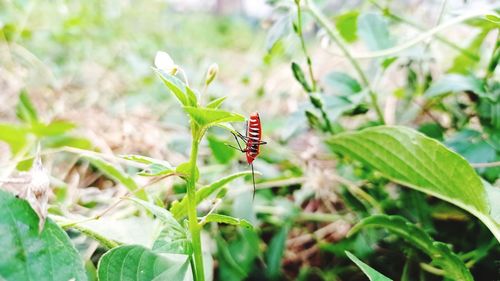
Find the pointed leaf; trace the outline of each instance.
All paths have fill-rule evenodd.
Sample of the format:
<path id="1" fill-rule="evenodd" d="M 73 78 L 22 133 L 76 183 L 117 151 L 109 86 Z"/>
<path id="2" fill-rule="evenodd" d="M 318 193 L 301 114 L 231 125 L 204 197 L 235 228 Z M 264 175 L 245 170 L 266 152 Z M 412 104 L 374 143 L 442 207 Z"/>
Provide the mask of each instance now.
<path id="1" fill-rule="evenodd" d="M 187 181 L 189 178 L 191 169 L 191 165 L 190 162 L 186 162 L 177 166 L 175 170 L 175 173 L 179 176 Z M 195 181 L 196 183 L 199 178 L 199 171 L 198 167 L 196 167 L 195 174 Z"/>
<path id="2" fill-rule="evenodd" d="M 380 14 L 371 13 L 367 13 L 360 16 L 358 20 L 358 34 L 365 42 L 370 50 L 381 50 L 389 48 L 393 46 L 394 42 L 390 34 L 387 22 Z"/>
<path id="3" fill-rule="evenodd" d="M 121 158 L 132 161 L 139 163 L 146 164 L 158 164 L 167 167 L 171 167 L 171 164 L 168 162 L 164 160 L 155 159 L 150 157 L 139 155 L 122 155 L 119 157 L 123 157 Z"/>
<path id="4" fill-rule="evenodd" d="M 153 251 L 138 245 L 127 245 L 118 247 L 111 250 L 101 257 L 98 266 L 98 276 L 100 281 L 123 281 L 121 280 L 136 281 L 167 280 L 183 280 L 191 274 L 189 264 L 189 256 L 185 255 L 179 255 L 155 253 Z"/>
<path id="5" fill-rule="evenodd" d="M 300 66 L 300 65 L 296 64 L 298 63 L 292 62 L 291 66 L 293 74 L 297 82 L 298 81 L 299 82 L 305 91 L 309 93 L 312 92 L 312 88 L 311 87 L 308 83 L 305 77 L 305 75 L 303 71 Z"/>
<path id="6" fill-rule="evenodd" d="M 10 147 L 12 155 L 18 152 L 27 144 L 28 140 L 29 131 L 26 127 L 10 124 L 4 124 L 0 123 L 0 141 L 6 142 Z"/>
<path id="7" fill-rule="evenodd" d="M 335 18 L 335 23 L 336 27 L 343 39 L 350 43 L 356 41 L 358 37 L 357 34 L 357 22 L 359 14 L 359 11 L 353 10 L 340 15 Z"/>
<path id="8" fill-rule="evenodd" d="M 374 269 L 360 260 L 358 258 L 348 251 L 345 251 L 346 255 L 362 270 L 369 279 L 371 281 L 391 281 L 391 279 L 385 276 Z"/>
<path id="9" fill-rule="evenodd" d="M 460 258 L 444 243 L 434 241 L 428 234 L 413 223 L 400 216 L 374 215 L 364 219 L 354 226 L 350 231 L 348 235 L 358 232 L 362 228 L 372 227 L 383 228 L 403 238 L 422 251 L 430 256 L 433 262 L 444 270 L 447 277 L 448 277 L 452 280 L 471 281 L 473 280 L 472 275 Z"/>
<path id="10" fill-rule="evenodd" d="M 378 126 L 355 132 L 342 133 L 330 138 L 327 142 L 334 151 L 344 154 L 363 162 L 379 171 L 386 177 L 396 182 L 447 201 L 469 212 L 477 217 L 492 231 L 496 238 L 500 240 L 500 233 L 498 225 L 489 215 L 491 207 L 487 201 L 484 187 L 479 177 L 474 170 L 463 157 L 450 150 L 436 140 L 430 138 L 409 128 L 398 126 Z"/>
<path id="11" fill-rule="evenodd" d="M 230 147 L 223 141 L 213 135 L 208 135 L 207 138 L 209 146 L 212 151 L 212 152 L 216 159 L 219 163 L 226 164 L 233 159 L 236 154 L 236 150 Z"/>
<path id="12" fill-rule="evenodd" d="M 342 96 L 348 96 L 360 92 L 362 88 L 358 81 L 345 73 L 339 72 L 333 72 L 329 73 L 326 77 L 325 81 L 327 86 L 331 87 L 335 94 Z"/>
<path id="13" fill-rule="evenodd" d="M 145 191 L 141 190 L 137 191 L 139 188 L 135 181 L 133 180 L 131 176 L 126 173 L 119 168 L 104 160 L 96 157 L 87 155 L 88 156 L 83 157 L 88 160 L 92 165 L 108 177 L 124 185 L 128 190 L 136 195 L 139 199 L 147 200 L 147 195 Z"/>
<path id="14" fill-rule="evenodd" d="M 193 90 L 190 88 L 186 86 L 186 93 L 188 100 L 188 105 L 190 106 L 197 107 L 197 97 Z"/>
<path id="15" fill-rule="evenodd" d="M 16 114 L 19 119 L 25 122 L 29 123 L 33 123 L 38 121 L 38 116 L 37 112 L 30 99 L 26 90 L 22 90 L 19 96 L 19 101 L 17 105 L 16 106 Z"/>
<path id="16" fill-rule="evenodd" d="M 175 168 L 170 167 L 166 167 L 162 165 L 158 164 L 151 164 L 145 169 L 138 173 L 138 175 L 143 176 L 150 176 L 154 177 L 172 175 L 176 173 Z"/>
<path id="17" fill-rule="evenodd" d="M 40 137 L 54 136 L 61 135 L 75 128 L 77 126 L 76 125 L 70 122 L 64 121 L 58 120 L 60 121 L 54 121 L 48 124 L 38 123 L 40 122 L 34 122 L 31 129 L 33 134 L 34 134 Z"/>
<path id="18" fill-rule="evenodd" d="M 207 108 L 218 109 L 223 102 L 224 102 L 227 97 L 225 96 L 220 98 L 219 98 L 212 101 L 206 105 Z"/>
<path id="19" fill-rule="evenodd" d="M 481 80 L 471 76 L 466 76 L 458 74 L 449 74 L 446 75 L 436 82 L 433 83 L 425 93 L 425 96 L 431 98 L 440 96 L 445 94 L 452 93 L 456 93 L 466 91 L 471 91 L 479 95 L 486 95 L 484 87 L 485 87 L 484 82 Z"/>
<path id="20" fill-rule="evenodd" d="M 192 249 L 191 242 L 188 237 L 187 231 L 179 223 L 170 212 L 163 208 L 142 200 L 134 198 L 129 199 L 140 205 L 149 211 L 161 222 L 159 235 L 154 238 L 153 250 L 158 253 L 190 254 L 192 253 Z"/>
<path id="21" fill-rule="evenodd" d="M 144 156 L 138 155 L 122 155 L 121 157 L 127 160 L 136 162 L 142 164 L 146 164 L 148 165 L 145 169 L 138 173 L 138 175 L 143 176 L 164 176 L 175 173 L 175 168 L 171 166 L 169 162 Z"/>
<path id="22" fill-rule="evenodd" d="M 274 45 L 284 37 L 289 34 L 292 28 L 292 17 L 291 13 L 284 13 L 279 19 L 275 21 L 271 28 L 269 30 L 266 40 L 266 48 L 269 52 L 273 47 Z"/>
<path id="23" fill-rule="evenodd" d="M 244 171 L 246 172 L 241 172 L 230 175 L 210 184 L 199 189 L 196 193 L 196 203 L 197 205 L 209 196 L 217 191 L 223 187 L 230 182 L 242 176 L 251 175 L 251 171 Z M 185 196 L 181 201 L 173 204 L 170 210 L 175 218 L 179 219 L 187 215 L 187 199 Z"/>
<path id="24" fill-rule="evenodd" d="M 180 80 L 174 76 L 168 74 L 158 69 L 155 69 L 155 70 L 164 83 L 171 92 L 175 95 L 177 99 L 181 104 L 181 105 L 186 106 L 190 105 L 190 103 L 186 94 L 186 87 L 184 83 Z"/>
<path id="25" fill-rule="evenodd" d="M 214 222 L 233 225 L 237 226 L 241 226 L 246 228 L 253 229 L 253 225 L 251 223 L 244 219 L 240 219 L 225 215 L 217 214 L 208 214 L 210 215 L 206 216 L 204 221 L 205 223 Z"/>
<path id="26" fill-rule="evenodd" d="M 28 281 L 33 280 L 41 281 L 60 280 L 87 280 L 81 257 L 74 247 L 66 233 L 49 218 L 46 222 L 43 230 L 39 235 L 38 228 L 38 217 L 26 201 L 19 199 L 8 193 L 0 190 L 0 247 L 1 251 L 0 260 L 0 280 Z"/>
<path id="27" fill-rule="evenodd" d="M 229 112 L 217 109 L 207 108 L 197 108 L 189 106 L 185 106 L 184 108 L 186 112 L 190 115 L 193 120 L 202 127 L 209 127 L 214 125 L 218 123 L 229 122 L 240 122 L 245 121 L 245 117 L 239 114 Z"/>
<path id="28" fill-rule="evenodd" d="M 165 209 L 143 200 L 131 197 L 128 199 L 140 205 L 145 208 L 157 217 L 160 221 L 166 225 L 168 225 L 171 230 L 179 233 L 184 235 L 186 232 L 185 230 L 173 216 L 169 211 Z"/>
<path id="29" fill-rule="evenodd" d="M 267 269 L 266 270 L 268 277 L 272 278 L 276 278 L 280 275 L 281 263 L 284 253 L 286 240 L 290 229 L 290 224 L 286 223 L 283 227 L 280 228 L 273 238 L 272 238 L 267 251 L 266 256 Z"/>

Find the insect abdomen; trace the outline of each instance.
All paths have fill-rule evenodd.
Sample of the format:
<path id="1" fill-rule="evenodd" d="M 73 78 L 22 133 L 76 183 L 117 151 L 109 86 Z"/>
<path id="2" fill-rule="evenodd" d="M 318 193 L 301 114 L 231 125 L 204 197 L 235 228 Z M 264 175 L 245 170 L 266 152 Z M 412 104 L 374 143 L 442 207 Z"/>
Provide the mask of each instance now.
<path id="1" fill-rule="evenodd" d="M 246 150 L 247 160 L 248 164 L 251 164 L 258 155 L 260 151 L 261 133 L 261 126 L 260 119 L 258 113 L 251 114 L 249 119 L 246 133 L 248 138 Z"/>

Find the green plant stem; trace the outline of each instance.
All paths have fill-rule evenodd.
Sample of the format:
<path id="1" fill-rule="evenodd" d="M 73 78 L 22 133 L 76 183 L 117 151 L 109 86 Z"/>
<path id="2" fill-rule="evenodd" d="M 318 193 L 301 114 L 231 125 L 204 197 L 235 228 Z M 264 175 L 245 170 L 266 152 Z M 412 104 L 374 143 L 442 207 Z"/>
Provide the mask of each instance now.
<path id="1" fill-rule="evenodd" d="M 307 61 L 308 69 L 309 74 L 312 85 L 312 92 L 316 92 L 317 88 L 317 84 L 314 75 L 312 67 L 312 61 L 308 53 L 303 34 L 302 27 L 302 10 L 299 1 L 296 1 L 297 11 L 297 22 L 298 20 L 297 29 L 297 33 L 299 37 L 301 45 L 302 50 L 305 56 Z"/>
<path id="2" fill-rule="evenodd" d="M 425 263 L 419 263 L 420 267 L 425 271 L 434 275 L 440 276 L 444 276 L 445 275 L 445 271 L 438 268 L 437 268 Z"/>
<path id="3" fill-rule="evenodd" d="M 395 14 L 388 9 L 382 6 L 374 0 L 369 0 L 375 7 L 384 12 L 385 15 L 391 19 L 405 24 L 421 31 L 425 31 L 426 28 L 412 21 L 401 16 Z M 461 47 L 453 42 L 442 36 L 437 34 L 433 36 L 440 42 L 459 52 L 473 60 L 478 61 L 480 57 L 473 53 Z"/>
<path id="4" fill-rule="evenodd" d="M 200 231 L 201 233 L 201 227 L 198 222 L 197 214 L 196 209 L 196 189 L 195 185 L 196 179 L 196 164 L 198 151 L 199 141 L 199 135 L 194 127 L 193 130 L 193 137 L 191 149 L 190 160 L 190 173 L 187 186 L 188 212 L 189 229 L 191 234 L 193 249 L 195 272 L 197 273 L 193 276 L 196 281 L 204 281 L 204 272 L 203 261 Z"/>
<path id="5" fill-rule="evenodd" d="M 496 41 L 496 43 L 493 49 L 489 64 L 488 65 L 487 72 L 485 76 L 485 80 L 487 80 L 492 77 L 498 64 L 498 62 L 500 58 L 500 27 L 497 32 Z"/>
<path id="6" fill-rule="evenodd" d="M 383 114 L 381 109 L 378 103 L 378 98 L 375 92 L 372 90 L 370 82 L 361 67 L 359 63 L 352 55 L 345 45 L 335 32 L 333 27 L 330 22 L 322 12 L 314 5 L 313 1 L 306 1 L 306 7 L 309 12 L 325 30 L 335 44 L 339 47 L 341 51 L 344 55 L 349 61 L 357 72 L 360 79 L 363 85 L 368 88 L 372 104 L 381 123 L 384 124 L 385 122 Z"/>
<path id="7" fill-rule="evenodd" d="M 108 239 L 101 235 L 87 228 L 80 225 L 74 225 L 68 228 L 72 228 L 73 228 L 79 231 L 89 237 L 99 242 L 100 244 L 108 249 L 112 249 L 116 247 L 120 246 L 120 244 L 112 240 Z M 66 230 L 67 228 L 62 228 Z"/>
<path id="8" fill-rule="evenodd" d="M 311 82 L 311 92 L 317 92 L 317 83 L 314 74 L 312 66 L 312 60 L 308 53 L 307 48 L 303 34 L 302 21 L 302 9 L 300 3 L 300 1 L 296 1 L 297 11 L 297 20 L 296 31 L 298 35 L 301 45 L 302 50 L 306 58 L 308 69 L 309 74 Z M 332 132 L 332 128 L 331 123 L 327 114 L 322 106 L 317 107 L 320 111 L 323 118 L 325 122 L 325 127 L 328 132 Z M 311 95 L 311 93 L 308 94 Z"/>
<path id="9" fill-rule="evenodd" d="M 473 18 L 484 16 L 494 13 L 493 11 L 489 11 L 485 10 L 478 11 L 474 10 L 469 13 L 465 13 L 450 20 L 433 28 L 421 33 L 413 38 L 408 40 L 403 43 L 393 47 L 381 50 L 370 52 L 363 53 L 351 54 L 351 57 L 359 59 L 371 59 L 381 57 L 393 56 L 420 43 L 428 38 L 433 37 L 440 32 L 452 26 L 466 21 Z"/>

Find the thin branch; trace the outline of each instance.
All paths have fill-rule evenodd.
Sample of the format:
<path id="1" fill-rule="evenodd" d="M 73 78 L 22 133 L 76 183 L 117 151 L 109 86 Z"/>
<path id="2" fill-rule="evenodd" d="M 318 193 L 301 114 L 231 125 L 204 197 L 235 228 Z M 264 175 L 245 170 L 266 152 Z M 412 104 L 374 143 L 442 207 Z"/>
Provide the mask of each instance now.
<path id="1" fill-rule="evenodd" d="M 332 40 L 340 49 L 343 54 L 349 61 L 357 72 L 360 79 L 363 85 L 368 88 L 372 104 L 381 123 L 385 123 L 383 114 L 381 109 L 378 103 L 378 98 L 376 94 L 373 90 L 370 82 L 365 73 L 362 69 L 359 63 L 356 59 L 351 53 L 341 39 L 337 34 L 329 19 L 314 5 L 313 1 L 306 1 L 306 7 L 309 12 L 325 30 Z"/>
<path id="2" fill-rule="evenodd" d="M 391 11 L 385 8 L 379 4 L 374 0 L 369 1 L 377 8 L 382 11 L 385 15 L 394 20 L 405 24 L 421 31 L 425 31 L 427 28 L 423 26 L 419 25 L 419 24 L 401 16 L 395 14 Z M 465 55 L 471 59 L 479 62 L 480 57 L 466 49 L 463 48 L 453 42 L 442 36 L 436 34 L 434 37 L 440 42 L 457 51 Z"/>
<path id="3" fill-rule="evenodd" d="M 306 58 L 308 67 L 309 74 L 312 85 L 312 92 L 315 92 L 317 88 L 317 85 L 313 71 L 312 65 L 312 61 L 308 53 L 303 34 L 302 21 L 302 11 L 301 6 L 299 1 L 295 1 L 297 8 L 297 22 L 298 20 L 297 29 L 297 33 L 299 37 L 301 45 L 301 47 Z"/>
<path id="4" fill-rule="evenodd" d="M 473 18 L 487 16 L 485 15 L 497 14 L 493 11 L 487 10 L 483 10 L 477 11 L 478 10 L 458 16 L 426 32 L 420 34 L 412 39 L 408 40 L 401 44 L 396 46 L 378 51 L 359 53 L 350 54 L 352 59 L 370 59 L 382 57 L 393 56 L 429 38 L 434 36 L 438 33 L 452 26 L 463 22 Z M 337 55 L 342 56 L 342 54 L 334 54 Z"/>

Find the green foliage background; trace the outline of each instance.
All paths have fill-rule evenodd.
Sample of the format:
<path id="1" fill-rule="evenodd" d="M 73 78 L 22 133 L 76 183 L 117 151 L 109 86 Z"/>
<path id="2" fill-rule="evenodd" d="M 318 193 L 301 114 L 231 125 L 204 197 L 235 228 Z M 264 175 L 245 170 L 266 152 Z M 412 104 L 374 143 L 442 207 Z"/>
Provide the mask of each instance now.
<path id="1" fill-rule="evenodd" d="M 358 1 L 274 0 L 262 5 L 258 18 L 239 4 L 190 4 L 172 1 L 0 1 L 0 187 L 17 194 L 35 156 L 36 143 L 41 142 L 43 163 L 51 178 L 50 218 L 41 234 L 37 233 L 38 218 L 25 201 L 0 190 L 0 280 L 15 280 L 191 280 L 417 280 L 495 280 L 500 278 L 500 207 L 500 75 L 497 67 L 500 56 L 500 8 L 495 1 L 440 2 Z M 264 144 L 255 164 L 258 191 L 252 201 L 252 177 L 244 156 L 226 145 L 235 145 L 231 132 L 244 130 L 244 118 L 256 110 L 261 115 Z M 157 51 L 168 52 L 180 69 L 174 76 L 152 65 Z M 207 83 L 207 70 L 214 62 L 219 65 L 216 79 Z"/>

